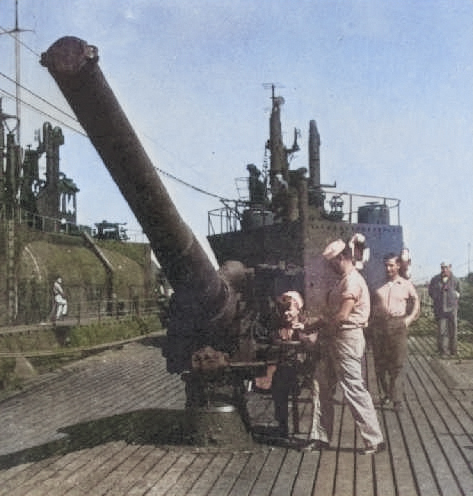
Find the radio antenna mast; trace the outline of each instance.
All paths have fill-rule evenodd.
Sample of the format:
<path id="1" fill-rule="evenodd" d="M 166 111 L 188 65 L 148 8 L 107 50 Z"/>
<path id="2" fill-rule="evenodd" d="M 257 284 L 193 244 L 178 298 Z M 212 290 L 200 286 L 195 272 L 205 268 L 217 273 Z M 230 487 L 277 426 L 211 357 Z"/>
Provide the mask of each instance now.
<path id="1" fill-rule="evenodd" d="M 8 34 L 15 39 L 15 92 L 16 114 L 16 131 L 17 143 L 20 144 L 21 103 L 21 74 L 20 51 L 20 33 L 27 30 L 20 29 L 19 26 L 18 0 L 15 0 L 15 28 L 7 31 L 0 34 Z"/>

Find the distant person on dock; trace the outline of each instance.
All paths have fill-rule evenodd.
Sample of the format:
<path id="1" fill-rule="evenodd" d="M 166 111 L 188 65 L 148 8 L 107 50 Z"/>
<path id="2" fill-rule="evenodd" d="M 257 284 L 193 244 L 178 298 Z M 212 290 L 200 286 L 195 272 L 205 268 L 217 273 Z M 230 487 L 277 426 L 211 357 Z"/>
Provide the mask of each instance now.
<path id="1" fill-rule="evenodd" d="M 375 291 L 373 302 L 373 313 L 370 325 L 374 332 L 374 351 L 375 365 L 378 382 L 382 393 L 382 405 L 388 405 L 392 402 L 395 411 L 400 411 L 402 407 L 403 386 L 405 373 L 405 365 L 408 348 L 408 328 L 419 315 L 420 307 L 419 297 L 414 286 L 411 281 L 400 275 L 401 267 L 401 258 L 394 253 L 390 253 L 384 257 L 384 264 L 387 278 L 387 282 Z"/>
<path id="2" fill-rule="evenodd" d="M 370 313 L 370 296 L 366 282 L 355 266 L 355 258 L 350 244 L 338 239 L 327 246 L 322 255 L 339 278 L 327 294 L 327 309 L 319 320 L 323 327 L 319 334 L 319 338 L 321 362 L 315 376 L 318 381 L 319 390 L 320 414 L 315 408 L 310 436 L 314 449 L 322 449 L 328 447 L 333 433 L 334 421 L 334 395 L 337 384 L 339 384 L 366 447 L 362 450 L 363 454 L 374 454 L 383 448 L 383 436 L 371 396 L 366 387 L 362 372 L 362 361 L 365 351 L 364 329 L 367 324 Z"/>
<path id="3" fill-rule="evenodd" d="M 437 322 L 437 346 L 439 354 L 443 357 L 448 357 L 449 354 L 453 356 L 457 355 L 457 319 L 458 303 L 460 296 L 460 281 L 453 275 L 450 264 L 442 261 L 440 274 L 433 277 L 430 282 L 428 290 L 429 294 L 433 301 L 433 305 L 434 315 Z"/>
<path id="4" fill-rule="evenodd" d="M 58 320 L 62 320 L 67 314 L 67 307 L 68 303 L 62 286 L 63 282 L 62 278 L 59 276 L 55 281 L 53 285 L 53 303 L 51 313 L 51 320 L 54 324 Z"/>

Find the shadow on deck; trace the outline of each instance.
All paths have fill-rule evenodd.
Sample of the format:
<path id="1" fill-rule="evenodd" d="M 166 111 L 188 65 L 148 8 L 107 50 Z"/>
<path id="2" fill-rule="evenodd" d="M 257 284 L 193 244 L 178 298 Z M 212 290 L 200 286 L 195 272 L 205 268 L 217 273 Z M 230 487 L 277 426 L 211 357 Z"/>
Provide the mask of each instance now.
<path id="1" fill-rule="evenodd" d="M 386 450 L 374 456 L 363 456 L 357 451 L 362 445 L 349 409 L 341 400 L 336 407 L 336 431 L 329 450 L 308 452 L 302 449 L 308 433 L 311 411 L 308 391 L 303 390 L 299 406 L 300 433 L 287 441 L 279 441 L 270 433 L 274 426 L 271 395 L 249 392 L 248 403 L 255 442 L 221 446 L 199 446 L 189 435 L 189 419 L 184 408 L 184 386 L 179 377 L 168 375 L 158 346 L 131 343 L 120 350 L 110 350 L 67 367 L 0 403 L 0 495 L 62 495 L 66 494 L 103 495 L 153 494 L 198 495 L 361 495 L 398 496 L 473 495 L 473 365 L 471 361 L 439 360 L 434 353 L 434 339 L 429 337 L 411 337 L 404 410 L 396 413 L 392 408 L 377 408 L 386 442 Z M 371 353 L 367 352 L 367 381 L 375 402 L 378 396 Z M 235 437 L 244 441 L 245 432 Z"/>

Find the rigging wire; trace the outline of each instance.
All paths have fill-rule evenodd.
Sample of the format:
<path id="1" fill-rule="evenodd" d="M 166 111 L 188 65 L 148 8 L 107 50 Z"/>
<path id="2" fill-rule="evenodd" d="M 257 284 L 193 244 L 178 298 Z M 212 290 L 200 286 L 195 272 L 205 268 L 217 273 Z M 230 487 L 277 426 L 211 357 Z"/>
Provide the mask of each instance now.
<path id="1" fill-rule="evenodd" d="M 53 108 L 68 118 L 78 123 L 79 123 L 76 117 L 68 113 L 62 109 L 34 92 L 23 85 L 20 84 L 19 87 L 27 92 L 44 103 L 45 103 Z M 17 82 L 12 78 L 0 71 L 0 76 L 15 84 Z"/>
<path id="2" fill-rule="evenodd" d="M 223 202 L 231 202 L 235 201 L 207 191 L 191 184 L 164 170 L 158 167 L 154 168 L 162 174 L 196 191 L 211 197 L 216 198 Z M 27 106 L 37 112 L 57 122 L 71 130 L 85 137 L 88 137 L 85 132 L 77 129 L 58 118 L 38 108 L 32 104 L 21 100 L 21 103 Z M 46 100 L 41 97 L 38 97 L 45 103 L 51 105 L 54 109 L 59 110 L 66 116 L 70 117 L 67 113 L 58 109 L 55 105 L 51 104 Z M 0 88 L 0 92 L 12 98 L 16 97 L 12 93 Z M 74 118 L 75 121 L 79 124 L 78 120 Z M 27 89 L 32 95 L 34 93 Z M 0 71 L 0 76 L 4 75 Z"/>
<path id="3" fill-rule="evenodd" d="M 224 203 L 231 202 L 236 202 L 236 200 L 227 198 L 221 196 L 207 191 L 191 184 L 164 170 L 158 167 L 154 167 L 155 170 L 179 183 L 200 193 L 217 199 Z M 20 99 L 21 103 L 41 114 L 55 121 L 73 131 L 83 136 L 87 137 L 87 134 L 83 131 L 77 129 L 58 118 L 38 108 L 32 104 Z M 75 117 L 29 89 L 22 85 L 18 86 L 42 102 L 48 105 L 69 119 L 70 119 L 78 124 L 80 124 L 76 117 Z M 10 31 L 0 26 L 0 34 L 6 34 L 18 41 L 21 45 L 37 57 L 41 56 L 25 43 L 23 42 L 14 34 L 17 31 Z M 0 71 L 0 76 L 15 84 L 15 80 L 4 73 Z M 13 94 L 4 89 L 0 88 L 0 92 L 12 98 L 17 98 Z"/>
<path id="4" fill-rule="evenodd" d="M 215 194 L 193 185 L 162 169 L 158 167 L 154 167 L 156 171 L 196 191 L 211 197 L 216 198 L 223 202 L 234 202 L 235 200 L 223 197 L 220 195 Z M 60 119 L 21 99 L 21 103 L 41 114 L 57 122 L 71 130 L 85 137 L 88 137 L 86 133 L 71 126 Z M 12 93 L 0 88 L 0 92 L 12 98 L 16 97 Z M 41 98 L 44 102 L 49 104 L 47 100 Z M 62 111 L 64 115 L 68 116 L 68 114 Z M 57 109 L 54 105 L 50 104 L 54 108 Z M 73 119 L 78 123 L 77 119 Z M 0 75 L 3 75 L 1 71 Z"/>
<path id="5" fill-rule="evenodd" d="M 22 40 L 13 33 L 28 31 L 31 31 L 29 30 L 15 30 L 17 29 L 12 30 L 8 30 L 0 26 L 0 30 L 2 30 L 2 32 L 0 32 L 0 35 L 5 34 L 6 34 L 18 41 L 20 45 L 21 45 L 33 54 L 38 57 L 41 55 L 36 52 L 30 47 L 28 45 L 21 41 Z"/>
<path id="6" fill-rule="evenodd" d="M 83 136 L 87 137 L 87 134 L 83 131 L 77 129 L 58 118 L 36 107 L 32 104 L 20 99 L 21 103 L 39 113 L 53 120 L 75 132 Z M 8 91 L 0 88 L 0 92 L 12 98 L 15 98 L 15 95 Z"/>
<path id="7" fill-rule="evenodd" d="M 208 192 L 185 181 L 158 167 L 154 167 L 157 171 L 166 176 L 192 189 L 196 191 L 211 197 L 216 198 L 223 202 L 233 202 L 236 200 L 226 198 L 216 194 Z"/>

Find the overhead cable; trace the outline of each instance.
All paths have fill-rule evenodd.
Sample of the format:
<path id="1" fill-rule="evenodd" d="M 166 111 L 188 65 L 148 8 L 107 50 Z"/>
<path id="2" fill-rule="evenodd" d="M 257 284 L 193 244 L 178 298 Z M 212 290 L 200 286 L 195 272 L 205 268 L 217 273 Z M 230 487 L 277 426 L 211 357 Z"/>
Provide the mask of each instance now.
<path id="1" fill-rule="evenodd" d="M 0 34 L 6 34 L 13 38 L 17 41 L 25 48 L 39 58 L 41 56 L 37 53 L 31 48 L 26 44 L 19 39 L 14 33 L 25 31 L 31 31 L 29 30 L 22 30 L 20 29 L 8 30 L 0 26 L 0 30 L 3 30 Z"/>
<path id="2" fill-rule="evenodd" d="M 68 118 L 78 123 L 78 121 L 76 117 L 68 113 L 59 107 L 55 105 L 39 95 L 35 93 L 26 87 L 20 84 L 18 86 L 36 98 L 50 106 Z M 16 84 L 16 81 L 12 78 L 0 71 L 0 76 L 4 77 L 4 78 L 13 83 Z"/>
<path id="3" fill-rule="evenodd" d="M 176 181 L 194 190 L 211 197 L 216 198 L 224 202 L 232 202 L 235 200 L 230 199 L 211 193 L 193 185 L 184 181 L 169 173 L 157 167 L 155 167 L 156 170 L 166 176 L 171 178 Z"/>
<path id="4" fill-rule="evenodd" d="M 34 105 L 24 101 L 24 100 L 20 99 L 20 102 L 28 107 L 41 114 L 53 120 L 77 133 L 82 135 L 87 136 L 85 132 L 77 129 L 54 116 L 34 106 Z M 17 97 L 10 92 L 6 90 L 0 88 L 0 92 L 14 99 Z"/>
<path id="5" fill-rule="evenodd" d="M 211 197 L 216 198 L 223 202 L 234 202 L 235 200 L 226 198 L 209 192 L 193 185 L 156 166 L 155 169 L 164 175 L 196 191 Z M 77 129 L 61 120 L 25 101 L 20 99 L 21 103 L 41 114 L 57 122 L 75 132 L 83 136 L 87 137 L 87 134 L 83 131 Z M 55 109 L 66 117 L 80 124 L 76 117 L 69 114 L 63 110 L 29 89 L 23 85 L 19 85 L 19 87 L 44 103 Z M 8 31 L 0 25 L 1 34 L 7 34 L 16 40 L 25 48 L 39 58 L 41 56 L 37 53 L 13 34 L 16 31 Z M 17 84 L 15 80 L 7 75 L 0 71 L 0 76 L 15 84 Z M 17 97 L 6 90 L 0 88 L 0 93 L 2 93 L 13 98 Z"/>

